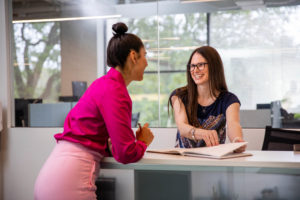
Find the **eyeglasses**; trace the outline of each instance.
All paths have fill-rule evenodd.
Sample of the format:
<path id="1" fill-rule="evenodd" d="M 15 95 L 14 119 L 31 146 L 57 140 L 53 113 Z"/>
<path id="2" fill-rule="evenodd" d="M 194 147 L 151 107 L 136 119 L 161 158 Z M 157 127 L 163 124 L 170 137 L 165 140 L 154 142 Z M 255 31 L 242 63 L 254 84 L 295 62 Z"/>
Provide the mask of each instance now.
<path id="1" fill-rule="evenodd" d="M 200 71 L 204 70 L 206 64 L 207 64 L 209 63 L 199 62 L 201 63 L 193 64 L 189 64 L 190 70 L 190 71 L 194 71 L 196 68 Z"/>

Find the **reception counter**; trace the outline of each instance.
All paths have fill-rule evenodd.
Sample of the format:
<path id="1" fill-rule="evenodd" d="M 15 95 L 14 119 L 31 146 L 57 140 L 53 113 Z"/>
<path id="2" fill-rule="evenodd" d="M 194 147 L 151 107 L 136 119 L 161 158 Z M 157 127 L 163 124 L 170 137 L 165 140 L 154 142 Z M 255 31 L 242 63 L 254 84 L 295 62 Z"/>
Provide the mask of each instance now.
<path id="1" fill-rule="evenodd" d="M 253 156 L 242 157 L 229 159 L 217 160 L 219 159 L 200 158 L 184 156 L 176 155 L 154 153 L 150 153 L 146 152 L 143 158 L 139 162 L 125 165 L 119 163 L 112 157 L 105 157 L 102 163 L 101 168 L 119 169 L 126 169 L 143 170 L 147 169 L 152 170 L 200 170 L 204 167 L 216 167 L 220 168 L 227 167 L 239 167 L 248 168 L 252 167 L 259 168 L 275 168 L 279 170 L 288 171 L 292 171 L 300 173 L 300 152 L 284 151 L 246 151 L 253 154 Z"/>
<path id="2" fill-rule="evenodd" d="M 101 169 L 125 169 L 134 171 L 134 195 L 135 199 L 173 199 L 239 199 L 299 199 L 300 195 L 300 152 L 278 151 L 247 151 L 253 154 L 253 156 L 220 160 L 204 158 L 199 158 L 175 155 L 152 153 L 146 153 L 143 159 L 136 163 L 124 165 L 117 162 L 111 157 L 104 158 L 101 164 Z"/>

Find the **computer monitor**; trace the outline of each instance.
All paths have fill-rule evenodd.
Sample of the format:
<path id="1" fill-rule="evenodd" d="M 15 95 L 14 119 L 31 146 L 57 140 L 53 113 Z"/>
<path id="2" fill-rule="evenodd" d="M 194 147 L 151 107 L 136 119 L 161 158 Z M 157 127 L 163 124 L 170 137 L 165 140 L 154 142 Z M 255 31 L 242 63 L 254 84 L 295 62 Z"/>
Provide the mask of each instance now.
<path id="1" fill-rule="evenodd" d="M 73 96 L 76 97 L 79 101 L 79 98 L 83 95 L 87 88 L 87 82 L 85 81 L 72 81 L 72 88 Z"/>
<path id="2" fill-rule="evenodd" d="M 73 102 L 78 101 L 78 98 L 74 96 L 59 96 L 58 101 L 61 102 Z"/>
<path id="3" fill-rule="evenodd" d="M 263 103 L 259 104 L 256 104 L 256 109 L 271 109 L 271 104 L 269 103 Z"/>

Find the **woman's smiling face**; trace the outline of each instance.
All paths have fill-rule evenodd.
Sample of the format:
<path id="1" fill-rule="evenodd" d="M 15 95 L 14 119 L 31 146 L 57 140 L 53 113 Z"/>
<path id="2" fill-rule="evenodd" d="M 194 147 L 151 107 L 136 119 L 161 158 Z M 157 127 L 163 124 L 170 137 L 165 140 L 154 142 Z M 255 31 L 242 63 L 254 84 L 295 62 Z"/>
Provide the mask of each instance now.
<path id="1" fill-rule="evenodd" d="M 191 61 L 190 66 L 190 70 L 191 76 L 197 86 L 198 85 L 208 84 L 209 76 L 208 64 L 206 60 L 201 54 L 197 53 L 195 53 L 192 58 Z"/>

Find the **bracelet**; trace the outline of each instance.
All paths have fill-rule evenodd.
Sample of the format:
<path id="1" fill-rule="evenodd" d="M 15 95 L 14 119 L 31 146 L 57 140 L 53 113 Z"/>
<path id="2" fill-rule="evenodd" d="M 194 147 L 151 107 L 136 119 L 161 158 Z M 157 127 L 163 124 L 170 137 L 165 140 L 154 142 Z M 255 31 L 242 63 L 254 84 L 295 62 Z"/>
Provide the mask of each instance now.
<path id="1" fill-rule="evenodd" d="M 192 138 L 196 143 L 197 141 L 195 135 L 195 128 L 193 127 L 190 131 Z"/>
<path id="2" fill-rule="evenodd" d="M 242 138 L 240 137 L 235 137 L 232 141 L 232 143 L 233 143 L 237 142 L 235 141 Z"/>

